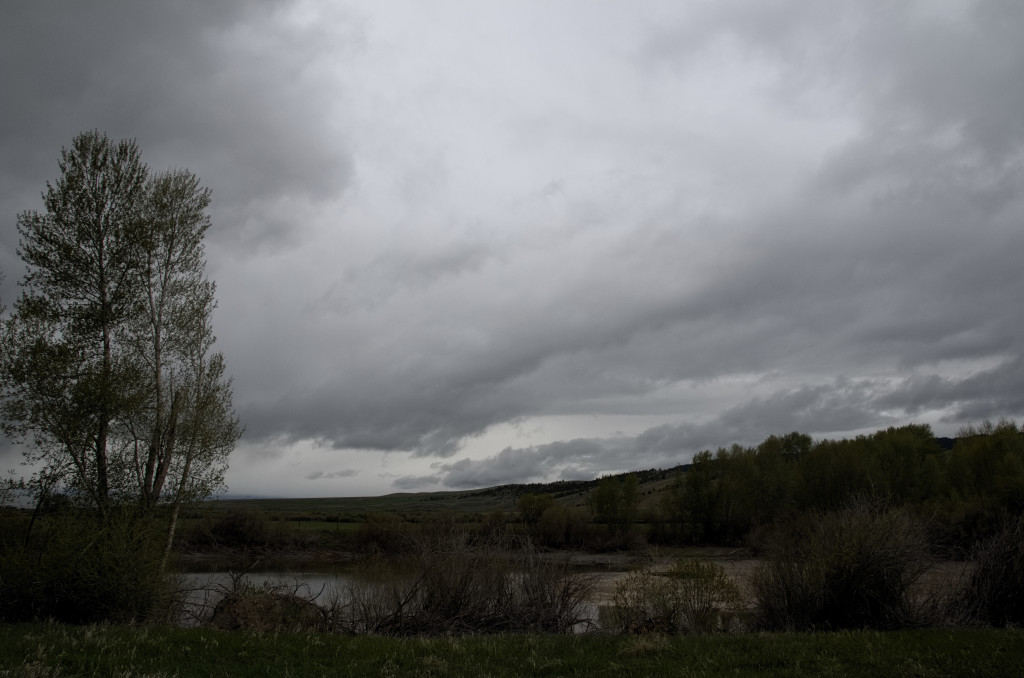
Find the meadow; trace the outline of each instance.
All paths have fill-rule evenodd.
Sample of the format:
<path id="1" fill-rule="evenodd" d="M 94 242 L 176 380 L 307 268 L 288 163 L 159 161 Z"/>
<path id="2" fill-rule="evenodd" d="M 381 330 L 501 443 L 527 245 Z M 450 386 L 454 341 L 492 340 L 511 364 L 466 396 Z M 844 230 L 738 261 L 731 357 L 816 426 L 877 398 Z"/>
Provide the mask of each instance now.
<path id="1" fill-rule="evenodd" d="M 1018 674 L 1024 663 L 1024 630 L 917 630 L 882 633 L 873 631 L 809 634 L 798 633 L 692 637 L 511 635 L 398 639 L 370 636 L 355 637 L 304 633 L 246 633 L 161 627 L 100 626 L 71 627 L 53 624 L 20 624 L 0 627 L 0 676 L 14 678 L 122 677 L 127 678 L 212 678 L 269 676 L 298 678 L 436 676 L 449 678 L 490 676 L 615 677 L 666 675 L 685 677 L 756 676 L 760 677 L 833 676 L 865 677 L 948 676 L 1004 677 Z"/>

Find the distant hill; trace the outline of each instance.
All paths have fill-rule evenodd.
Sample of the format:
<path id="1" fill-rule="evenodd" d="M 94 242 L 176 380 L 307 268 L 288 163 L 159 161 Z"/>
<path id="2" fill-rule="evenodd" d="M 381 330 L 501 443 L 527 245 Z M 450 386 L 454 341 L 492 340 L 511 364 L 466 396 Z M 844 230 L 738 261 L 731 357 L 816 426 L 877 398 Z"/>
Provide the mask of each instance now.
<path id="1" fill-rule="evenodd" d="M 373 497 L 303 498 L 275 498 L 231 496 L 208 502 L 205 508 L 213 510 L 253 510 L 277 513 L 284 519 L 337 520 L 362 520 L 368 513 L 385 512 L 412 514 L 445 512 L 468 513 L 513 512 L 520 497 L 527 494 L 550 494 L 558 501 L 569 506 L 585 507 L 589 496 L 600 481 L 597 477 L 591 480 L 559 480 L 546 483 L 515 483 L 462 491 L 405 492 Z M 622 478 L 634 474 L 640 482 L 641 510 L 655 508 L 660 500 L 660 495 L 670 487 L 676 475 L 690 470 L 690 463 L 666 469 L 649 469 L 613 474 L 612 477 Z M 935 441 L 943 450 L 952 450 L 957 438 L 936 437 Z"/>
<path id="2" fill-rule="evenodd" d="M 558 501 L 570 506 L 584 507 L 589 496 L 601 479 L 575 481 L 561 480 L 545 483 L 518 483 L 461 491 L 412 492 L 395 493 L 374 497 L 296 498 L 227 497 L 205 502 L 204 510 L 248 510 L 276 513 L 284 519 L 335 520 L 361 520 L 368 513 L 387 512 L 411 514 L 445 512 L 467 513 L 514 512 L 519 498 L 526 494 L 550 494 Z M 668 469 L 651 469 L 612 475 L 621 478 L 631 474 L 637 476 L 640 485 L 642 509 L 654 501 L 653 497 L 670 484 L 677 473 L 685 471 L 690 465 L 682 465 Z"/>

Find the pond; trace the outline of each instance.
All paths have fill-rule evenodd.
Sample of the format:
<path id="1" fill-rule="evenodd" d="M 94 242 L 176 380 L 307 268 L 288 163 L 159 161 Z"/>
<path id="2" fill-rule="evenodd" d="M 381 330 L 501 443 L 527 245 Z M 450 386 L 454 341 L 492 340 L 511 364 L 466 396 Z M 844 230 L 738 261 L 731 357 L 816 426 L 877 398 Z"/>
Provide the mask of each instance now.
<path id="1" fill-rule="evenodd" d="M 617 587 L 628 574 L 642 567 L 663 573 L 681 554 L 585 554 L 549 553 L 529 562 L 523 570 L 524 561 L 480 556 L 459 557 L 443 554 L 424 570 L 413 562 L 399 559 L 327 561 L 296 560 L 292 562 L 261 563 L 262 572 L 252 567 L 244 574 L 232 574 L 223 570 L 239 563 L 204 561 L 183 562 L 187 589 L 187 611 L 182 623 L 193 624 L 209 622 L 215 607 L 230 592 L 242 586 L 268 589 L 312 602 L 334 621 L 337 614 L 361 616 L 355 625 L 362 629 L 373 629 L 369 617 L 395 611 L 395 602 L 407 596 L 415 605 L 422 601 L 430 607 L 418 609 L 431 613 L 440 599 L 459 597 L 456 592 L 470 591 L 477 609 L 496 606 L 508 619 L 521 614 L 526 619 L 550 618 L 583 620 L 575 625 L 556 621 L 557 628 L 593 629 L 600 626 L 610 608 Z M 687 554 L 689 558 L 714 555 L 733 580 L 741 580 L 757 561 L 722 557 L 720 553 Z M 570 599 L 560 598 L 557 590 L 564 582 L 579 582 Z M 414 581 L 429 588 L 410 594 Z"/>

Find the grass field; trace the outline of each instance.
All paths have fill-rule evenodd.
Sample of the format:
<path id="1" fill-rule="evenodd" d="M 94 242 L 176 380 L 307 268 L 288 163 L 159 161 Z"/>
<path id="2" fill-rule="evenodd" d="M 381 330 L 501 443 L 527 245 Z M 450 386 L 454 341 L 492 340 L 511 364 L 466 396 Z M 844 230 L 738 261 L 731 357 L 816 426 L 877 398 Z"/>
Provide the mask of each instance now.
<path id="1" fill-rule="evenodd" d="M 496 510 L 513 511 L 518 496 L 510 492 L 482 491 L 473 490 L 461 492 L 402 493 L 373 497 L 278 498 L 268 499 L 228 499 L 206 502 L 202 508 L 209 511 L 230 510 L 248 510 L 284 516 L 300 514 L 312 514 L 354 516 L 361 514 L 384 512 L 401 513 L 448 512 L 465 513 L 485 513 Z"/>
<path id="2" fill-rule="evenodd" d="M 496 512 L 515 513 L 519 497 L 527 493 L 548 493 L 555 497 L 556 501 L 567 506 L 585 509 L 597 481 L 576 483 L 554 483 L 538 485 L 507 485 L 476 490 L 399 493 L 370 497 L 272 498 L 223 499 L 204 502 L 193 511 L 193 516 L 214 517 L 230 512 L 252 512 L 274 521 L 284 521 L 296 526 L 305 522 L 300 528 L 310 530 L 333 529 L 335 523 L 347 524 L 364 522 L 369 515 L 385 513 L 400 516 L 404 521 L 417 522 L 442 513 L 470 521 Z M 671 487 L 675 469 L 654 474 L 647 472 L 641 476 L 640 510 L 649 510 L 659 507 L 661 494 Z"/>
<path id="3" fill-rule="evenodd" d="M 254 511 L 284 518 L 306 514 L 355 517 L 371 513 L 384 512 L 412 514 L 441 512 L 475 514 L 487 514 L 495 511 L 514 512 L 520 496 L 527 493 L 549 493 L 559 502 L 569 506 L 583 507 L 597 484 L 595 480 L 586 482 L 560 482 L 531 485 L 506 485 L 474 490 L 401 493 L 370 497 L 278 498 L 256 499 L 226 499 L 207 502 L 202 505 L 202 511 Z M 655 508 L 659 502 L 660 494 L 670 488 L 679 468 L 662 471 L 637 472 L 640 482 L 640 509 Z"/>
<path id="4" fill-rule="evenodd" d="M 354 637 L 308 634 L 254 634 L 196 629 L 140 627 L 72 627 L 56 625 L 0 625 L 0 676 L 36 678 L 107 677 L 159 678 L 285 676 L 295 678 L 337 676 L 494 676 L 760 676 L 1014 676 L 1024 664 L 1024 631 L 971 630 L 967 631 L 929 630 L 884 633 L 792 634 L 692 637 L 634 636 L 541 636 L 525 635 L 395 639 L 367 636 Z"/>

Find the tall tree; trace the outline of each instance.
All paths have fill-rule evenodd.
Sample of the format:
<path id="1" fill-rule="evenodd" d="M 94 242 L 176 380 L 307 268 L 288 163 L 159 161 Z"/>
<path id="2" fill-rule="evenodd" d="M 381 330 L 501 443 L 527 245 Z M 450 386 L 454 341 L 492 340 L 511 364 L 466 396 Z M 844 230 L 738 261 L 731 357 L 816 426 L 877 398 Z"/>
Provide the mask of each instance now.
<path id="1" fill-rule="evenodd" d="M 205 403 L 217 389 L 209 383 L 213 337 L 210 317 L 215 307 L 214 284 L 205 278 L 204 236 L 211 223 L 205 211 L 210 202 L 210 191 L 200 186 L 196 176 L 182 169 L 157 176 L 149 185 L 144 234 L 140 240 L 141 258 L 139 303 L 131 325 L 133 356 L 147 376 L 145 402 L 125 424 L 133 449 L 133 468 L 142 504 L 151 508 L 160 501 L 182 442 L 182 425 L 195 426 L 198 416 L 206 417 L 206 424 L 214 423 L 230 432 L 237 432 L 237 424 L 230 413 L 230 393 L 226 408 Z M 213 414 L 227 412 L 225 420 L 213 422 Z M 213 362 L 223 363 L 222 355 Z"/>
<path id="2" fill-rule="evenodd" d="M 206 212 L 211 196 L 192 173 L 179 169 L 150 179 L 133 140 L 116 143 L 95 131 L 79 135 L 61 155 L 59 180 L 44 193 L 45 214 L 26 212 L 19 215 L 20 251 L 29 268 L 5 334 L 3 419 L 5 431 L 34 444 L 32 453 L 103 510 L 114 500 L 134 500 L 147 509 L 209 494 L 221 485 L 228 455 L 241 432 L 231 405 L 231 387 L 221 354 L 213 352 L 212 318 L 215 287 L 205 276 L 204 236 L 211 224 Z"/>
<path id="3" fill-rule="evenodd" d="M 204 497 L 221 487 L 228 456 L 242 431 L 233 411 L 231 381 L 227 378 L 223 354 L 213 351 L 212 315 L 216 305 L 214 283 L 206 279 L 204 237 L 211 224 L 206 212 L 211 194 L 190 171 L 178 170 L 156 176 L 149 185 L 144 237 L 139 241 L 142 249 L 139 306 L 131 324 L 133 356 L 147 377 L 144 401 L 124 423 L 125 442 L 132 447 L 132 466 L 141 504 L 148 509 L 162 503 L 172 504 L 164 559 L 172 544 L 180 503 Z"/>
<path id="4" fill-rule="evenodd" d="M 76 484 L 90 495 L 101 511 L 110 502 L 112 463 L 108 447 L 111 424 L 125 410 L 131 389 L 123 386 L 128 376 L 120 368 L 115 341 L 136 303 L 138 256 L 137 240 L 142 221 L 147 171 L 134 140 L 116 143 L 97 131 L 77 135 L 70 148 L 61 149 L 60 176 L 43 194 L 45 215 L 32 210 L 18 215 L 19 254 L 29 268 L 22 284 L 22 297 L 16 301 L 11 338 L 20 342 L 8 383 L 14 396 L 5 418 L 8 432 L 33 433 L 40 452 L 64 454 L 71 460 Z"/>

